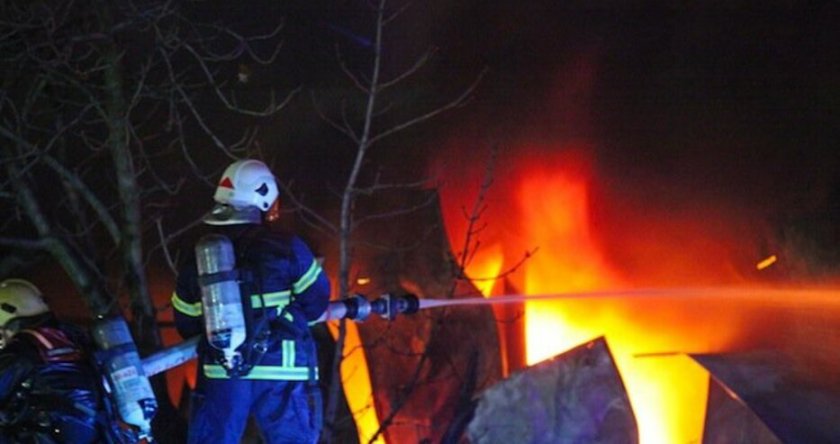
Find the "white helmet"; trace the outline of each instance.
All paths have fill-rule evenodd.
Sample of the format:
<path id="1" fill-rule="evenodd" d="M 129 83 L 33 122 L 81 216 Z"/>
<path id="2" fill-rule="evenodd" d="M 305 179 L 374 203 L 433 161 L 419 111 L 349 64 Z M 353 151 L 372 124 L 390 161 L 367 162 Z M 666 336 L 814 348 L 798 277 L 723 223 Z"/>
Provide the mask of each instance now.
<path id="1" fill-rule="evenodd" d="M 6 327 L 9 321 L 16 318 L 33 316 L 50 312 L 49 308 L 43 299 L 40 291 L 35 285 L 28 281 L 21 279 L 8 279 L 0 282 L 0 327 Z"/>
<path id="2" fill-rule="evenodd" d="M 277 183 L 269 168 L 261 161 L 250 159 L 235 161 L 225 169 L 214 194 L 214 200 L 221 204 L 229 205 L 237 209 L 243 209 L 249 207 L 254 207 L 265 213 L 277 198 L 279 194 Z"/>

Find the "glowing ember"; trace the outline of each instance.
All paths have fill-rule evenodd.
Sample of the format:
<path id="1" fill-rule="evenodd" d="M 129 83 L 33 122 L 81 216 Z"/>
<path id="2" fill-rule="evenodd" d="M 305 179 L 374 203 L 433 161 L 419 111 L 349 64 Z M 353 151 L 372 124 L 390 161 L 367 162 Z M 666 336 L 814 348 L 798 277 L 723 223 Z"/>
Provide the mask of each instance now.
<path id="1" fill-rule="evenodd" d="M 758 270 L 762 270 L 767 268 L 774 264 L 777 260 L 777 259 L 776 255 L 772 255 L 761 261 L 756 265 L 756 269 Z"/>

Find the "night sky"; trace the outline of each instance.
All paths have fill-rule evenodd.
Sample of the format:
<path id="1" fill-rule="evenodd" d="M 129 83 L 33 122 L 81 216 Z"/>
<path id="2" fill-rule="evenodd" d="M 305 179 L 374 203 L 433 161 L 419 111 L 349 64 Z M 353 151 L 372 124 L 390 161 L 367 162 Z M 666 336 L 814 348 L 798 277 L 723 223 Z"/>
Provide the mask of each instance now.
<path id="1" fill-rule="evenodd" d="M 482 5 L 461 12 L 459 19 L 472 18 L 472 26 L 450 26 L 447 41 L 457 42 L 460 53 L 482 58 L 494 70 L 478 106 L 507 132 L 525 132 L 531 137 L 585 137 L 596 141 L 599 162 L 608 174 L 629 180 L 662 181 L 688 194 L 702 192 L 717 196 L 791 204 L 803 200 L 802 193 L 815 192 L 838 177 L 840 128 L 840 53 L 837 6 L 789 2 L 769 6 L 764 1 L 732 7 L 730 2 L 700 2 L 696 7 L 679 9 L 644 1 L 635 6 L 585 6 L 591 2 L 564 3 L 565 8 L 557 8 L 554 2 L 528 2 L 524 5 L 509 3 L 485 9 Z"/>
<path id="2" fill-rule="evenodd" d="M 678 8 L 671 2 L 522 2 L 437 1 L 414 3 L 386 34 L 386 72 L 397 72 L 427 47 L 437 48 L 436 56 L 417 82 L 427 89 L 416 103 L 433 106 L 464 87 L 484 66 L 490 70 L 468 105 L 409 133 L 378 153 L 385 164 L 397 169 L 407 161 L 422 163 L 451 137 L 470 135 L 480 150 L 495 142 L 511 144 L 521 139 L 559 141 L 585 138 L 594 143 L 598 168 L 608 180 L 637 188 L 652 187 L 667 194 L 664 198 L 715 198 L 757 206 L 764 210 L 825 205 L 829 190 L 840 182 L 840 44 L 838 4 L 829 2 L 695 2 Z M 289 3 L 279 9 L 287 18 L 290 65 L 304 84 L 318 90 L 335 74 L 333 44 L 337 40 L 346 48 L 364 53 L 363 39 L 370 34 L 364 18 L 350 2 L 306 4 Z M 286 160 L 306 167 L 333 163 L 339 171 L 353 150 L 341 151 L 340 140 L 311 120 L 278 138 L 285 149 L 299 143 L 322 148 L 291 154 Z M 402 153 L 396 161 L 387 157 L 396 150 Z M 327 149 L 330 161 L 319 155 Z"/>
<path id="3" fill-rule="evenodd" d="M 452 140 L 473 141 L 458 148 L 481 160 L 495 143 L 514 155 L 530 144 L 550 153 L 582 139 L 591 152 L 600 190 L 609 197 L 605 205 L 633 206 L 640 202 L 656 203 L 659 207 L 698 205 L 748 209 L 756 218 L 767 219 L 834 211 L 840 219 L 840 46 L 840 9 L 836 2 L 754 1 L 693 2 L 687 5 L 664 1 L 525 1 L 434 0 L 415 2 L 388 28 L 385 38 L 385 75 L 393 75 L 413 63 L 414 57 L 430 47 L 437 51 L 428 65 L 408 82 L 409 89 L 388 98 L 412 103 L 401 116 L 442 104 L 462 91 L 485 67 L 488 71 L 467 105 L 394 137 L 371 151 L 368 172 L 382 171 L 392 179 L 412 180 L 427 174 L 427 166 L 452 149 Z M 354 66 L 362 66 L 370 51 L 371 22 L 358 1 L 261 1 L 242 7 L 221 0 L 193 4 L 200 16 L 232 24 L 245 34 L 265 32 L 284 19 L 284 46 L 278 63 L 268 71 L 255 67 L 252 83 L 285 87 L 302 85 L 305 91 L 274 119 L 262 119 L 262 145 L 281 180 L 291 181 L 311 199 L 334 199 L 333 191 L 343 186 L 355 146 L 322 122 L 312 110 L 310 92 L 332 107 L 351 89 L 335 63 L 336 41 Z M 213 190 L 202 184 L 208 204 Z"/>
<path id="4" fill-rule="evenodd" d="M 465 84 L 482 66 L 490 69 L 469 105 L 430 125 L 421 142 L 430 158 L 448 157 L 440 151 L 458 151 L 450 159 L 482 159 L 491 145 L 500 144 L 514 160 L 525 154 L 550 157 L 553 151 L 584 144 L 591 155 L 596 175 L 592 210 L 603 223 L 604 243 L 618 257 L 634 255 L 617 246 L 633 235 L 620 228 L 628 216 L 638 221 L 632 226 L 639 231 L 658 231 L 657 220 L 691 219 L 691 223 L 706 224 L 702 229 L 668 228 L 675 238 L 646 234 L 652 242 L 673 243 L 681 236 L 743 240 L 743 266 L 773 252 L 781 232 L 792 225 L 825 246 L 836 241 L 837 228 L 818 231 L 840 220 L 840 26 L 840 6 L 827 2 L 700 2 L 677 8 L 670 2 L 587 2 L 505 2 L 458 2 L 457 7 L 442 1 L 413 7 L 418 19 L 396 34 L 394 44 L 422 49 L 424 40 L 439 49 L 433 68 L 443 94 Z M 496 174 L 504 175 L 505 157 Z"/>

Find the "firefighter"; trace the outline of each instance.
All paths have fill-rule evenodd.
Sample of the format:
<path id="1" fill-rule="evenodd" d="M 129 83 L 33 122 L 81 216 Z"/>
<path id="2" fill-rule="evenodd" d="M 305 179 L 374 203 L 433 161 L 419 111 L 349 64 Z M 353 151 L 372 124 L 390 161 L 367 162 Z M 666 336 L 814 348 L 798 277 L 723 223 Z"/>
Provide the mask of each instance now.
<path id="1" fill-rule="evenodd" d="M 53 315 L 37 287 L 24 279 L 8 279 L 0 282 L 0 443 L 83 443 L 101 442 L 105 435 L 97 417 L 102 405 L 99 376 L 88 353 L 90 342 L 82 330 L 58 321 Z"/>
<path id="2" fill-rule="evenodd" d="M 194 251 L 180 269 L 172 301 L 177 329 L 184 339 L 199 334 L 203 336 L 198 348 L 199 362 L 196 388 L 194 392 L 188 436 L 188 443 L 239 443 L 251 414 L 267 443 L 315 443 L 319 438 L 322 420 L 321 395 L 318 382 L 316 346 L 307 325 L 324 312 L 329 300 L 330 283 L 308 247 L 299 237 L 272 229 L 265 221 L 266 214 L 276 203 L 279 193 L 274 176 L 264 162 L 248 159 L 234 162 L 225 169 L 214 194 L 215 206 L 203 220 L 210 232 L 224 236 L 232 242 L 236 266 L 236 280 L 247 330 L 244 342 L 236 348 L 236 360 L 231 359 L 208 342 L 204 322 L 212 310 L 202 305 L 202 289 Z"/>

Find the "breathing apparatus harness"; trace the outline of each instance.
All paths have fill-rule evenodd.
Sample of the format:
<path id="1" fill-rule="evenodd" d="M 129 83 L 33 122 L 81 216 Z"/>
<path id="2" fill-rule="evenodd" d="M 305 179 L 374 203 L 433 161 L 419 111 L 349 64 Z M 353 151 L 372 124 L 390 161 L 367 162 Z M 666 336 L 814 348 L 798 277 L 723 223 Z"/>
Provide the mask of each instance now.
<path id="1" fill-rule="evenodd" d="M 201 289 L 206 333 L 211 359 L 222 366 L 229 378 L 240 378 L 249 374 L 254 367 L 260 364 L 272 343 L 282 330 L 298 340 L 309 338 L 308 327 L 295 325 L 293 311 L 295 294 L 291 292 L 288 303 L 272 318 L 269 311 L 278 309 L 274 305 L 267 303 L 264 285 L 270 273 L 269 261 L 293 257 L 289 245 L 270 236 L 261 236 L 265 229 L 258 225 L 246 228 L 237 238 L 237 245 L 234 252 L 233 242 L 225 235 L 216 233 L 203 236 L 196 245 L 196 255 L 198 267 L 198 282 Z M 271 257 L 252 257 L 257 242 L 269 242 Z M 311 380 L 315 378 L 315 363 L 309 362 Z M 257 297 L 257 308 L 252 297 Z"/>

